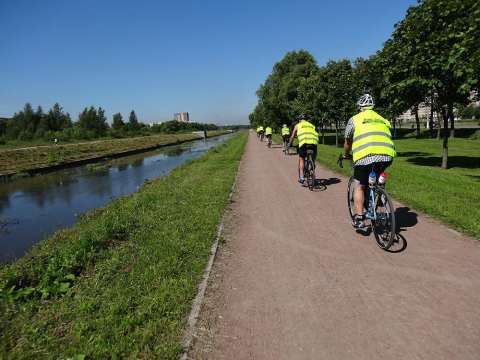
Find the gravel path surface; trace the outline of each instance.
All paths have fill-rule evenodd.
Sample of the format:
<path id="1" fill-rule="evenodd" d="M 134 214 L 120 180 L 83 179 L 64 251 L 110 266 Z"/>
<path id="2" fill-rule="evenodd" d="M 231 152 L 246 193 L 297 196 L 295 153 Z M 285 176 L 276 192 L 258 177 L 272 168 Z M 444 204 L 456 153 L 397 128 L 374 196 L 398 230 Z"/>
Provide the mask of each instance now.
<path id="1" fill-rule="evenodd" d="M 317 176 L 327 181 L 327 190 L 311 192 L 296 182 L 296 156 L 284 157 L 279 146 L 269 149 L 251 133 L 239 173 L 237 190 L 227 215 L 225 240 L 215 264 L 198 324 L 197 336 L 189 358 L 221 359 L 480 359 L 480 242 L 459 234 L 433 220 L 397 203 L 402 235 L 408 246 L 402 251 L 403 240 L 397 247 L 398 253 L 388 253 L 378 248 L 372 235 L 366 236 L 355 233 L 347 220 L 346 193 L 347 179 L 324 168 L 317 166 Z"/>

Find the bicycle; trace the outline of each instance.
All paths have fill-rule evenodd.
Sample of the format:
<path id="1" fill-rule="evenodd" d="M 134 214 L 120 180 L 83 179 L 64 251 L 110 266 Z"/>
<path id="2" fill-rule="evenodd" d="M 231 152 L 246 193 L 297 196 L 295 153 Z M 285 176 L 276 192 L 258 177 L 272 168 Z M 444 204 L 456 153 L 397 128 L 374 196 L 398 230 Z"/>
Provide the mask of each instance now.
<path id="1" fill-rule="evenodd" d="M 283 151 L 285 155 L 289 155 L 289 139 L 288 137 L 284 137 L 283 140 Z"/>
<path id="2" fill-rule="evenodd" d="M 307 183 L 308 188 L 312 191 L 314 190 L 316 180 L 315 175 L 315 161 L 313 161 L 313 156 L 314 152 L 311 148 L 307 150 L 307 155 L 304 162 L 304 177 Z"/>
<path id="3" fill-rule="evenodd" d="M 271 148 L 272 142 L 272 135 L 267 135 L 267 144 L 268 148 Z"/>
<path id="4" fill-rule="evenodd" d="M 378 246 L 384 250 L 388 250 L 392 245 L 396 238 L 396 227 L 395 210 L 390 195 L 386 192 L 384 184 L 379 184 L 377 175 L 376 182 L 365 189 L 365 209 L 366 207 L 365 219 L 370 220 L 371 226 L 373 232 Z M 348 183 L 347 192 L 347 204 L 350 216 L 353 221 L 355 213 L 354 206 L 354 178 L 351 176 Z M 343 168 L 343 155 L 340 154 L 337 164 Z"/>
<path id="5" fill-rule="evenodd" d="M 262 143 L 264 138 L 264 134 L 262 131 L 260 134 L 260 140 Z"/>

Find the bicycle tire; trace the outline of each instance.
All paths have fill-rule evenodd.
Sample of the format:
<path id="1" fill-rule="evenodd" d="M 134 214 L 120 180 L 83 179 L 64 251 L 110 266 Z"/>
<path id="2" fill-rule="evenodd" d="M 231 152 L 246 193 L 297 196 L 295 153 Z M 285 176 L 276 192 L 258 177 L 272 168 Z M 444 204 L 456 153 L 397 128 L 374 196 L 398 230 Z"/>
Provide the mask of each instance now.
<path id="1" fill-rule="evenodd" d="M 353 220 L 355 212 L 354 197 L 354 192 L 355 188 L 354 183 L 354 179 L 352 175 L 349 180 L 347 190 L 347 204 L 351 220 Z"/>
<path id="2" fill-rule="evenodd" d="M 308 174 L 308 178 L 307 183 L 310 190 L 311 191 L 313 191 L 315 184 L 315 168 L 313 160 L 311 155 L 309 153 L 308 158 L 309 165 Z"/>
<path id="3" fill-rule="evenodd" d="M 396 228 L 395 209 L 392 201 L 388 193 L 384 189 L 380 187 L 376 187 L 375 206 L 377 217 L 378 218 L 372 221 L 372 229 L 374 233 L 376 241 L 378 246 L 384 250 L 388 250 L 394 242 L 396 235 Z M 388 214 L 387 218 L 379 218 L 379 213 L 378 211 L 379 205 L 383 205 L 384 208 L 389 210 L 384 212 Z"/>

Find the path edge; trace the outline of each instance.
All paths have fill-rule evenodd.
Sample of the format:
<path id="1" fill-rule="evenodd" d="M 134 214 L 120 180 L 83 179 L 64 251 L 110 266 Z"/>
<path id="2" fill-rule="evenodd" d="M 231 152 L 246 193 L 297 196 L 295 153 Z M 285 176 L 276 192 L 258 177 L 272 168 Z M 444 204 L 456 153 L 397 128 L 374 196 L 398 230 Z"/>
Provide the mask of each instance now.
<path id="1" fill-rule="evenodd" d="M 227 211 L 227 206 L 231 204 L 231 200 L 236 189 L 237 182 L 243 160 L 243 153 L 237 169 L 237 172 L 228 197 L 226 206 L 217 229 L 216 237 L 210 251 L 210 257 L 203 273 L 202 280 L 199 285 L 197 294 L 193 301 L 190 313 L 189 314 L 185 331 L 182 341 L 182 346 L 183 350 L 179 358 L 181 360 L 187 360 L 189 351 L 190 351 L 194 336 L 197 322 L 204 299 L 206 290 L 215 259 L 218 251 L 219 240 L 222 236 L 224 231 L 225 215 Z M 248 136 L 246 147 L 249 140 Z"/>

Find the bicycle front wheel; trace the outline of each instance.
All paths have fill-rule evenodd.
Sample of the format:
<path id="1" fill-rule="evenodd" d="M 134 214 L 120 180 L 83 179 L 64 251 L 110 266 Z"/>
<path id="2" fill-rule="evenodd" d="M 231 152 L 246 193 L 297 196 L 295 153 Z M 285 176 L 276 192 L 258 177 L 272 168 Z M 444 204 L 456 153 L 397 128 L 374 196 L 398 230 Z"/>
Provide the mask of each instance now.
<path id="1" fill-rule="evenodd" d="M 376 206 L 375 211 L 375 218 L 372 222 L 372 226 L 376 241 L 379 247 L 385 250 L 388 250 L 394 242 L 396 235 L 396 231 L 395 210 L 389 194 L 382 188 L 378 187 L 376 189 L 375 202 Z"/>

